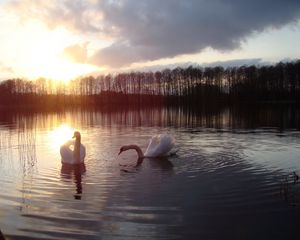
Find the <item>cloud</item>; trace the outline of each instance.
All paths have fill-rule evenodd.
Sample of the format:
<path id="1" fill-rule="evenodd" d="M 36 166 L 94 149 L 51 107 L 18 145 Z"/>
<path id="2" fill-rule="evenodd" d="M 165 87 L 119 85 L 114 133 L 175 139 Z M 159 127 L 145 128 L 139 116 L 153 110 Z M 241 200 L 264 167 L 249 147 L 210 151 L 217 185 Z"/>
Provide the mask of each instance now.
<path id="1" fill-rule="evenodd" d="M 270 62 L 263 61 L 261 58 L 250 58 L 248 59 L 235 59 L 224 61 L 217 61 L 208 63 L 204 63 L 200 64 L 200 66 L 205 67 L 212 67 L 221 66 L 225 68 L 230 67 L 250 66 L 252 65 L 259 66 L 265 65 L 269 65 L 272 63 Z"/>
<path id="2" fill-rule="evenodd" d="M 178 63 L 161 65 L 156 65 L 143 67 L 139 67 L 134 69 L 127 70 L 130 71 L 146 71 L 144 72 L 153 71 L 161 71 L 165 69 L 174 69 L 178 67 L 184 68 L 188 68 L 189 66 L 200 67 L 204 68 L 207 67 L 215 67 L 220 66 L 224 68 L 232 67 L 249 66 L 253 66 L 251 65 L 259 66 L 270 65 L 273 63 L 264 61 L 260 58 L 249 58 L 245 59 L 235 59 L 223 61 L 218 61 L 206 63 L 186 62 L 182 62 Z"/>
<path id="3" fill-rule="evenodd" d="M 78 63 L 86 63 L 88 57 L 87 52 L 87 47 L 88 43 L 86 43 L 82 45 L 77 44 L 66 47 L 61 54 L 61 56 L 68 59 L 73 62 Z"/>
<path id="4" fill-rule="evenodd" d="M 15 73 L 14 69 L 13 68 L 6 65 L 1 62 L 0 63 L 0 83 L 3 80 L 7 80 L 9 78 L 14 77 Z"/>
<path id="5" fill-rule="evenodd" d="M 113 40 L 110 46 L 97 50 L 89 60 L 92 64 L 107 65 L 113 67 L 127 66 L 135 62 L 149 61 L 158 59 L 199 52 L 208 47 L 223 51 L 229 51 L 240 47 L 241 42 L 245 40 L 254 33 L 261 32 L 269 28 L 279 28 L 293 22 L 298 22 L 300 15 L 300 0 L 226 0 L 191 0 L 187 1 L 177 0 L 88 0 L 84 1 L 76 0 L 56 0 L 34 1 L 24 0 L 22 1 L 15 1 L 11 4 L 11 8 L 23 16 L 34 17 L 43 21 L 52 27 L 62 25 L 81 34 L 96 34 L 100 37 L 108 37 Z"/>
<path id="6" fill-rule="evenodd" d="M 3 73 L 3 72 L 6 73 L 14 73 L 14 71 L 12 67 L 9 67 L 5 65 L 1 62 L 0 63 L 0 72 Z"/>
<path id="7" fill-rule="evenodd" d="M 54 28 L 60 26 L 64 26 L 74 31 L 85 32 L 87 31 L 92 32 L 96 32 L 102 30 L 96 26 L 99 19 L 101 12 L 96 7 L 94 11 L 92 1 L 86 0 L 87 1 L 77 0 L 45 0 L 41 1 L 35 0 L 13 0 L 8 2 L 6 6 L 7 10 L 14 13 L 23 21 L 27 19 L 37 19 L 41 21 L 46 24 L 50 28 Z"/>

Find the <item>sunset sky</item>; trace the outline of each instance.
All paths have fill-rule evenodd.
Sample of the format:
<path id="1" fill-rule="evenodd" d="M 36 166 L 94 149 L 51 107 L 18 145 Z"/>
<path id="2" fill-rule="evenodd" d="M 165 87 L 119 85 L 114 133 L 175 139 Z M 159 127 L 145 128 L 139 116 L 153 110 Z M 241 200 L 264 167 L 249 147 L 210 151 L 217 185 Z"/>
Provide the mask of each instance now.
<path id="1" fill-rule="evenodd" d="M 66 80 L 83 74 L 127 71 L 133 69 L 155 69 L 160 66 L 173 66 L 193 63 L 202 65 L 217 64 L 261 64 L 296 59 L 300 58 L 300 0 L 294 0 L 182 0 L 85 0 L 24 0 L 20 1 L 0 0 L 0 80 L 15 77 L 20 77 L 33 79 L 41 76 L 59 80 Z"/>

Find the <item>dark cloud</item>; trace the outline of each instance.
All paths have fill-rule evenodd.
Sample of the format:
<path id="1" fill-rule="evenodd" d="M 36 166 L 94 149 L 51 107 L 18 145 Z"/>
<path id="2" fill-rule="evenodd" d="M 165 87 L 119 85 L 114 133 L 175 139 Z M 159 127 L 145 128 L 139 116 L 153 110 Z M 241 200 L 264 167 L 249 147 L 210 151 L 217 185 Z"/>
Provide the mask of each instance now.
<path id="1" fill-rule="evenodd" d="M 93 0 L 82 1 L 76 0 L 65 0 L 61 1 L 51 1 L 50 5 L 44 3 L 48 1 L 35 1 L 35 8 L 29 8 L 33 1 L 21 1 L 17 3 L 30 11 L 30 15 L 34 14 L 43 19 L 53 19 L 52 24 L 63 24 L 79 32 L 91 32 L 111 37 L 115 40 L 112 45 L 98 50 L 90 60 L 94 64 L 111 66 L 115 67 L 128 65 L 134 62 L 153 60 L 185 54 L 199 52 L 207 47 L 219 50 L 231 50 L 239 47 L 241 42 L 253 33 L 263 31 L 269 27 L 278 28 L 290 23 L 298 21 L 300 14 L 300 0 L 294 0 L 217 0 L 190 0 L 186 1 L 180 0 Z M 32 13 L 33 9 L 37 9 L 41 7 L 43 11 L 36 11 Z"/>

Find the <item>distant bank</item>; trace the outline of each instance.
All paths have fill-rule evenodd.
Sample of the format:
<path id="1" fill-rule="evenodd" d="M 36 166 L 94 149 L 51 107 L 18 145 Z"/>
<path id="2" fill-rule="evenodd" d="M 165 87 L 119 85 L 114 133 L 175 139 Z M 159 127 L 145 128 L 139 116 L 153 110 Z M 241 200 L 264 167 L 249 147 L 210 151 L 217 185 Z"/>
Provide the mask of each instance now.
<path id="1" fill-rule="evenodd" d="M 292 62 L 280 63 L 270 66 L 248 66 L 224 68 L 220 67 L 207 67 L 203 68 L 191 66 L 186 68 L 167 69 L 155 72 L 137 72 L 103 75 L 96 77 L 91 76 L 80 78 L 66 82 L 53 81 L 41 78 L 36 80 L 12 79 L 0 82 L 0 107 L 33 107 L 47 109 L 54 109 L 85 106 L 85 107 L 136 106 L 152 106 L 193 105 L 197 106 L 202 105 L 228 104 L 233 105 L 243 103 L 300 103 L 300 60 Z"/>

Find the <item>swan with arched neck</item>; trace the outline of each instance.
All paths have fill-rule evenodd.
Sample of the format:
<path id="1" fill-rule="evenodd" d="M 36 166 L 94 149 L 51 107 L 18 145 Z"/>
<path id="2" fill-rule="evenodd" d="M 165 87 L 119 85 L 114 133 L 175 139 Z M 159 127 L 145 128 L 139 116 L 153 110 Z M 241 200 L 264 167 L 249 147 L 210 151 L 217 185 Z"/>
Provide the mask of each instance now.
<path id="1" fill-rule="evenodd" d="M 84 160 L 86 153 L 85 145 L 81 144 L 81 136 L 80 132 L 76 131 L 75 130 L 73 137 L 76 140 L 70 140 L 68 141 L 60 147 L 61 161 L 66 164 L 79 164 L 84 162 Z M 73 145 L 73 150 L 69 148 Z"/>
<path id="2" fill-rule="evenodd" d="M 119 156 L 122 152 L 123 152 L 131 149 L 136 150 L 137 153 L 139 158 L 151 158 L 167 156 L 167 155 L 173 147 L 175 143 L 175 139 L 171 136 L 167 134 L 160 134 L 152 137 L 146 150 L 144 154 L 143 152 L 139 146 L 134 144 L 130 145 L 125 145 L 120 148 Z"/>

